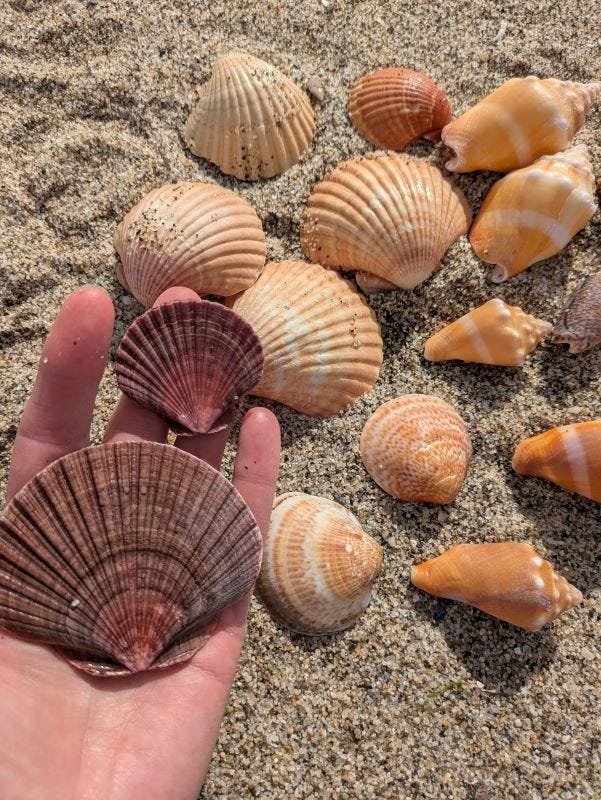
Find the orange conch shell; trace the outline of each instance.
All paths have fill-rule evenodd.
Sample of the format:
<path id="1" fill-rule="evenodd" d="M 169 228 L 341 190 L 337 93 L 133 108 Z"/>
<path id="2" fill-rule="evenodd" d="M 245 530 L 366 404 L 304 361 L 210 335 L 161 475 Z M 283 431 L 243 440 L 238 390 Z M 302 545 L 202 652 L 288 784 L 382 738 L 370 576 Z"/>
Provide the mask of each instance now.
<path id="1" fill-rule="evenodd" d="M 564 307 L 551 333 L 550 340 L 556 343 L 567 343 L 570 347 L 570 353 L 581 353 L 601 344 L 601 270 L 586 279 L 574 292 Z"/>

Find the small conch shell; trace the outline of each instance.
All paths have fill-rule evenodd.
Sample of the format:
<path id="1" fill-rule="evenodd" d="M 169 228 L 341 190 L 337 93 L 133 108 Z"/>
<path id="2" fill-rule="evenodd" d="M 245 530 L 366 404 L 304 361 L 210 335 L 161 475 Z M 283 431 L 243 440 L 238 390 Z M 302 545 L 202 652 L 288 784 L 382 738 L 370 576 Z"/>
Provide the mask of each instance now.
<path id="1" fill-rule="evenodd" d="M 315 127 L 314 113 L 306 94 L 280 71 L 265 61 L 244 53 L 234 53 L 217 60 L 210 81 L 197 89 L 199 100 L 185 125 L 185 140 L 192 152 L 216 164 L 223 173 L 233 175 L 243 180 L 255 180 L 280 174 L 296 163 L 311 141 Z"/>
<path id="2" fill-rule="evenodd" d="M 556 573 L 551 564 L 545 560 L 527 543 L 511 541 L 498 543 L 463 544 L 452 547 L 440 556 L 414 567 L 411 573 L 411 581 L 416 587 L 436 596 L 463 602 L 497 618 L 530 631 L 537 631 L 565 611 L 580 604 L 583 598 L 581 592 Z"/>
<path id="3" fill-rule="evenodd" d="M 570 347 L 570 353 L 581 353 L 601 344 L 601 270 L 593 275 L 586 278 L 582 284 L 576 289 L 564 307 L 551 333 L 550 340 L 556 343 L 567 343 Z"/>
<path id="4" fill-rule="evenodd" d="M 532 264 L 552 256 L 564 248 L 576 233 L 583 228 L 596 211 L 594 196 L 594 179 L 586 146 L 579 145 L 564 152 L 542 157 L 532 165 L 511 173 L 494 184 L 485 199 L 470 232 L 470 242 L 477 255 L 486 262 L 498 265 L 490 273 L 491 280 L 498 283 L 522 271 Z"/>
<path id="5" fill-rule="evenodd" d="M 446 169 L 456 172 L 468 172 L 476 170 L 507 172 L 530 164 L 542 155 L 556 153 L 569 147 L 573 137 L 583 124 L 587 111 L 601 92 L 601 82 L 585 84 L 531 76 L 524 78 L 512 78 L 462 115 L 448 124 L 442 131 L 442 141 L 456 152 L 456 156 L 446 163 Z"/>
<path id="6" fill-rule="evenodd" d="M 431 361 L 444 361 L 454 359 L 471 362 L 508 366 L 523 366 L 526 357 L 551 330 L 551 324 L 527 314 L 518 307 L 509 306 L 499 299 L 495 298 L 464 315 L 429 338 L 425 345 L 424 356 Z"/>
<path id="7" fill-rule="evenodd" d="M 356 517 L 342 506 L 330 500 L 301 493 L 287 493 L 276 499 L 264 545 L 263 561 L 257 585 L 258 594 L 274 618 L 295 632 L 312 635 L 333 633 L 350 627 L 365 610 L 370 602 L 372 586 L 380 570 L 382 562 L 382 548 L 372 537 L 365 533 Z"/>
<path id="8" fill-rule="evenodd" d="M 385 491 L 397 498 L 409 502 L 451 503 L 460 491 L 472 454 L 470 437 L 464 422 L 452 406 L 435 396 L 410 393 L 381 405 L 367 421 L 363 429 L 360 442 L 361 458 L 371 477 Z"/>
<path id="9" fill-rule="evenodd" d="M 584 496 L 597 502 L 601 502 L 601 419 L 577 423 L 554 428 L 519 443 L 514 452 L 512 463 L 513 469 L 520 474 L 543 478 L 552 482 L 567 490 Z"/>

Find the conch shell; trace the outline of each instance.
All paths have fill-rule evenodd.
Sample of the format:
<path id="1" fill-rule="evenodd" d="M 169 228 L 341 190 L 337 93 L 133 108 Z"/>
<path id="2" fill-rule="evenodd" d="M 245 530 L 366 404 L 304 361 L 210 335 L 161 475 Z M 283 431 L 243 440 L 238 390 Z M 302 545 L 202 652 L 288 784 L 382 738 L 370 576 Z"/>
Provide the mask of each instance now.
<path id="1" fill-rule="evenodd" d="M 585 280 L 574 292 L 564 307 L 551 333 L 550 340 L 556 343 L 567 343 L 570 347 L 570 353 L 581 353 L 601 344 L 601 270 Z"/>

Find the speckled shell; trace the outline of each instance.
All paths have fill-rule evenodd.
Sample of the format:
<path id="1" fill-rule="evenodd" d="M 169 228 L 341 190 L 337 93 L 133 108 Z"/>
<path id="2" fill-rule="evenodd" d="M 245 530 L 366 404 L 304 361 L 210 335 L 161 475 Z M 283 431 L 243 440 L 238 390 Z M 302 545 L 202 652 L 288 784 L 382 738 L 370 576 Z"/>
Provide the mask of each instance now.
<path id="1" fill-rule="evenodd" d="M 217 60 L 210 81 L 197 89 L 199 99 L 185 126 L 185 140 L 192 152 L 213 162 L 226 174 L 231 174 L 243 180 L 255 180 L 280 174 L 296 163 L 311 141 L 315 127 L 313 110 L 305 93 L 275 67 L 248 54 L 234 53 Z"/>
<path id="2" fill-rule="evenodd" d="M 350 627 L 369 605 L 371 590 L 382 564 L 382 549 L 374 539 L 365 533 L 354 515 L 333 501 L 300 493 L 286 493 L 275 500 L 268 533 L 265 538 L 263 560 L 256 590 L 273 617 L 294 631 L 312 635 L 332 633 Z"/>
<path id="3" fill-rule="evenodd" d="M 433 595 L 466 603 L 490 615 L 530 631 L 537 631 L 568 609 L 580 604 L 583 598 L 581 592 L 556 573 L 550 563 L 542 558 L 529 544 L 520 542 L 461 544 L 451 548 L 438 557 L 412 568 L 411 581 L 417 587 Z"/>
<path id="4" fill-rule="evenodd" d="M 348 113 L 355 128 L 367 139 L 379 147 L 402 150 L 414 140 L 421 136 L 434 142 L 439 140 L 441 129 L 451 120 L 451 110 L 449 102 L 443 91 L 427 75 L 408 69 L 393 67 L 375 71 L 361 77 L 353 84 L 348 101 Z"/>
<path id="5" fill-rule="evenodd" d="M 260 381 L 265 361 L 260 341 L 250 325 L 231 310 L 217 303 L 191 300 L 166 303 L 151 309 L 134 321 L 123 338 L 115 357 L 115 370 L 118 383 L 123 392 L 142 405 L 161 415 L 175 432 L 185 435 L 216 432 L 231 424 L 235 418 L 245 395 Z"/>
<path id="6" fill-rule="evenodd" d="M 337 274 L 318 265 L 294 261 L 268 264 L 255 285 L 227 303 L 250 323 L 262 342 L 265 358 L 264 374 L 253 394 L 283 403 L 306 415 L 331 416 L 337 414 L 371 388 L 377 379 L 382 359 L 382 343 L 378 325 L 372 312 L 358 292 Z"/>
<path id="7" fill-rule="evenodd" d="M 555 153 L 568 148 L 574 135 L 583 125 L 586 113 L 601 91 L 601 83 L 584 84 L 530 76 L 525 78 L 513 78 L 494 91 L 475 106 L 447 125 L 442 132 L 442 141 L 457 154 L 445 164 L 447 169 L 456 172 L 469 172 L 475 170 L 487 170 L 507 172 L 530 164 L 542 155 Z"/>
<path id="8" fill-rule="evenodd" d="M 594 179 L 585 144 L 563 152 L 541 158 L 529 167 L 513 172 L 494 184 L 485 199 L 470 232 L 470 241 L 475 252 L 484 261 L 497 265 L 489 276 L 497 284 L 522 271 L 532 264 L 552 256 L 564 248 L 576 233 L 583 228 L 596 211 L 594 196 Z"/>
<path id="9" fill-rule="evenodd" d="M 57 647 L 74 665 L 96 676 L 120 675 L 169 667 L 190 658 L 212 633 L 218 612 L 236 601 L 252 587 L 260 570 L 262 538 L 253 516 L 233 486 L 206 463 L 171 446 L 146 442 L 121 442 L 83 449 L 55 461 L 21 490 L 6 509 L 0 521 L 0 626 L 28 640 Z"/>
<path id="10" fill-rule="evenodd" d="M 364 465 L 375 482 L 388 493 L 407 502 L 451 503 L 460 491 L 472 454 L 470 437 L 464 422 L 452 406 L 434 395 L 411 394 L 399 397 L 380 406 L 365 423 L 360 442 L 360 451 Z"/>
<path id="11" fill-rule="evenodd" d="M 428 339 L 425 345 L 424 356 L 431 361 L 442 361 L 457 359 L 464 361 L 507 366 L 523 366 L 525 358 L 551 329 L 551 324 L 524 313 L 520 308 L 507 305 L 502 300 L 495 298 L 461 317 Z"/>
<path id="12" fill-rule="evenodd" d="M 582 353 L 601 344 L 601 270 L 585 280 L 574 292 L 564 307 L 551 333 L 550 340 L 556 343 L 567 343 L 570 347 L 570 353 Z"/>
<path id="13" fill-rule="evenodd" d="M 329 267 L 366 272 L 404 289 L 412 289 L 427 279 L 437 267 L 450 245 L 468 230 L 471 215 L 462 192 L 443 176 L 439 170 L 422 161 L 392 152 L 348 161 L 337 168 L 318 184 L 309 198 L 301 233 L 301 245 L 308 258 Z"/>

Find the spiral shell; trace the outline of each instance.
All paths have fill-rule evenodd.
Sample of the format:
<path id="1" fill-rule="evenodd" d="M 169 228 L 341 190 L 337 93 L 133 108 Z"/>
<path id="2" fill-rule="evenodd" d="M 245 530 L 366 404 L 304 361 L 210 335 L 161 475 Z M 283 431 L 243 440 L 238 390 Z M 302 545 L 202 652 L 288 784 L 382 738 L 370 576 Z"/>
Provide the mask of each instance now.
<path id="1" fill-rule="evenodd" d="M 556 343 L 567 343 L 570 347 L 570 353 L 581 353 L 601 344 L 601 270 L 586 279 L 574 292 L 564 307 L 551 333 L 550 340 Z"/>

